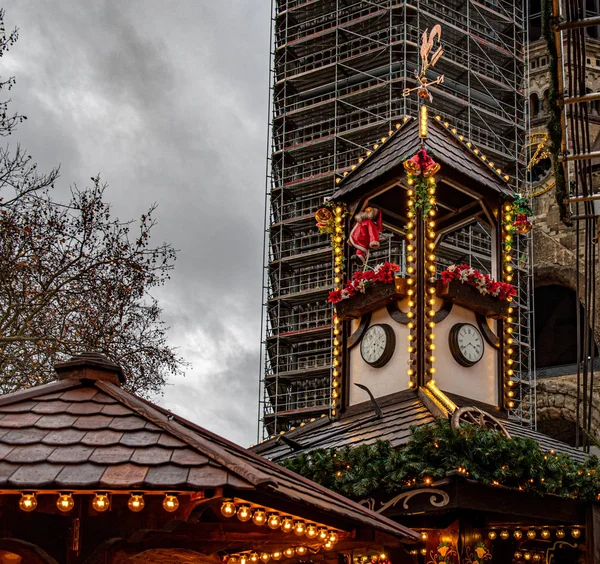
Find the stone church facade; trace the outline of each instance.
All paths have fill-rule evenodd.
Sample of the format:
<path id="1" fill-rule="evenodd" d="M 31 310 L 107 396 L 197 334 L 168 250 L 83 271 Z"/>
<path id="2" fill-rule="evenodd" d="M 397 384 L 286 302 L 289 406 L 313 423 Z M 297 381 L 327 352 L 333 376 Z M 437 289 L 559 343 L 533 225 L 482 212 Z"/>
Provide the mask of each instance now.
<path id="1" fill-rule="evenodd" d="M 538 426 L 543 431 L 567 442 L 572 442 L 575 428 L 577 398 L 576 351 L 575 291 L 577 283 L 576 265 L 578 248 L 575 224 L 569 227 L 562 223 L 550 181 L 538 189 L 539 194 L 534 199 L 534 252 L 533 250 L 536 320 L 537 407 Z M 536 41 L 530 45 L 530 58 L 529 93 L 532 137 L 540 141 L 545 131 L 545 122 L 547 117 L 549 80 L 548 73 L 549 59 L 544 41 Z M 587 51 L 587 80 L 589 93 L 600 91 L 600 40 L 588 38 Z M 600 102 L 592 102 L 590 106 L 590 130 L 594 150 L 600 149 Z M 594 382 L 594 405 L 592 413 L 592 433 L 600 438 L 600 377 Z M 595 342 L 600 344 L 600 294 L 596 299 L 595 332 Z M 593 167 L 598 169 L 595 173 L 600 185 L 600 168 L 599 163 Z M 600 376 L 600 365 L 597 358 L 595 367 Z M 600 275 L 600 270 L 596 263 L 596 280 Z M 580 259 L 583 252 L 583 246 L 579 245 Z M 596 202 L 596 209 L 600 209 L 600 202 Z"/>

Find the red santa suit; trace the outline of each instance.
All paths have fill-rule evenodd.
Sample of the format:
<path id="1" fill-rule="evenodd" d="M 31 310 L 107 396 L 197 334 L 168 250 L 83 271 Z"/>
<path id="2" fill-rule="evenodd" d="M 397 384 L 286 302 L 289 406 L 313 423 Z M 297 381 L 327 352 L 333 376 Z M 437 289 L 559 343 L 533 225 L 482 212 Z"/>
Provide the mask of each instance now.
<path id="1" fill-rule="evenodd" d="M 356 248 L 356 255 L 362 264 L 364 265 L 366 261 L 366 256 L 370 249 L 375 249 L 380 247 L 379 239 L 382 228 L 382 214 L 377 208 L 366 208 L 366 210 L 355 215 L 355 224 L 349 236 L 348 243 Z"/>

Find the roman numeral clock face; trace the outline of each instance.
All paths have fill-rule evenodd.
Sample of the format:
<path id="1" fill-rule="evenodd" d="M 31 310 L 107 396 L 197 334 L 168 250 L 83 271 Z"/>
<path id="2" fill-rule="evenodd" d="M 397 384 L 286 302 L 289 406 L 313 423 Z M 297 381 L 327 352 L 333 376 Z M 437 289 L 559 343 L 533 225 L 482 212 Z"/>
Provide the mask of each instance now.
<path id="1" fill-rule="evenodd" d="M 450 331 L 449 340 L 450 349 L 456 361 L 460 364 L 467 367 L 472 366 L 481 360 L 484 352 L 484 344 L 482 334 L 475 326 L 465 323 L 456 324 Z"/>

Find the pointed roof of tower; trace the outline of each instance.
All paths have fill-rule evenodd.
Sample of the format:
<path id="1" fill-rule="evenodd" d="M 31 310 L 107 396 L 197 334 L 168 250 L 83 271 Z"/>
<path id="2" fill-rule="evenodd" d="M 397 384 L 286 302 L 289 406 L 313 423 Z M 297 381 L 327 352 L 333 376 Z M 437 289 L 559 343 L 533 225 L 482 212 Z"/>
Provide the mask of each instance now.
<path id="1" fill-rule="evenodd" d="M 399 173 L 403 174 L 403 162 L 417 152 L 421 147 L 421 140 L 419 136 L 419 121 L 414 118 L 404 118 L 403 123 L 396 125 L 397 129 L 379 143 L 363 158 L 339 179 L 338 188 L 331 199 L 345 199 L 360 195 L 376 184 L 380 185 L 387 178 L 391 179 Z M 440 116 L 428 119 L 428 135 L 424 142 L 425 147 L 435 160 L 444 166 L 437 177 L 443 177 L 446 167 L 453 169 L 484 188 L 508 197 L 513 197 L 513 192 L 509 185 L 510 177 L 502 172 L 493 162 L 462 135 L 450 124 L 441 120 Z"/>

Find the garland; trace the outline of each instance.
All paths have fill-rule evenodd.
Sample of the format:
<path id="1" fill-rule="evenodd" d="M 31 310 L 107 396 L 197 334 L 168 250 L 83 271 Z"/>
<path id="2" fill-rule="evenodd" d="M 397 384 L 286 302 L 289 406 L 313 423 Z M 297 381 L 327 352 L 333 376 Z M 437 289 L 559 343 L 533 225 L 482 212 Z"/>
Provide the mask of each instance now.
<path id="1" fill-rule="evenodd" d="M 516 195 L 512 202 L 507 202 L 504 207 L 505 212 L 502 221 L 504 229 L 508 236 L 504 241 L 504 249 L 506 253 L 510 253 L 514 243 L 514 238 L 517 231 L 515 228 L 515 219 L 519 216 L 529 216 L 533 215 L 528 199 L 520 195 Z"/>
<path id="2" fill-rule="evenodd" d="M 542 0 L 541 7 L 542 35 L 546 42 L 549 58 L 549 87 L 548 92 L 549 114 L 546 125 L 550 142 L 550 152 L 553 165 L 555 181 L 555 197 L 558 205 L 561 220 L 568 226 L 572 225 L 569 208 L 566 202 L 568 195 L 564 166 L 559 159 L 562 148 L 562 140 L 561 109 L 558 102 L 558 54 L 552 24 L 555 18 L 552 10 L 552 0 Z"/>
<path id="3" fill-rule="evenodd" d="M 423 484 L 427 485 L 450 474 L 458 474 L 486 485 L 503 486 L 523 491 L 550 494 L 577 499 L 598 500 L 600 492 L 600 460 L 594 455 L 582 463 L 575 462 L 568 455 L 544 452 L 535 440 L 522 437 L 509 438 L 494 430 L 467 424 L 455 431 L 447 420 L 438 420 L 432 424 L 411 428 L 412 437 L 402 449 L 395 449 L 389 441 L 379 441 L 371 445 L 362 445 L 355 448 L 319 449 L 280 462 L 283 466 L 348 497 L 359 499 L 378 493 L 396 492 L 400 489 Z"/>
<path id="4" fill-rule="evenodd" d="M 359 293 L 365 293 L 368 288 L 376 283 L 392 284 L 394 281 L 394 274 L 400 270 L 399 265 L 387 262 L 375 266 L 373 270 L 357 271 L 353 274 L 352 280 L 347 281 L 343 289 L 338 287 L 329 293 L 328 302 L 335 304 L 345 299 L 347 299 Z"/>
<path id="5" fill-rule="evenodd" d="M 446 284 L 453 280 L 457 280 L 462 283 L 467 284 L 477 289 L 481 295 L 489 295 L 500 300 L 510 300 L 517 294 L 516 289 L 512 284 L 496 281 L 487 274 L 484 274 L 466 264 L 458 266 L 456 265 L 450 265 L 446 270 L 441 273 L 442 281 Z"/>

